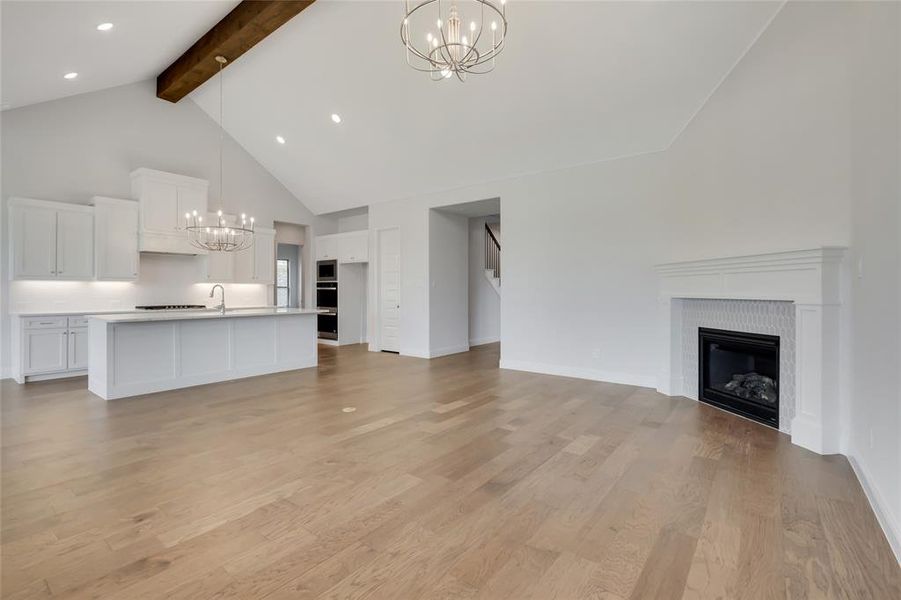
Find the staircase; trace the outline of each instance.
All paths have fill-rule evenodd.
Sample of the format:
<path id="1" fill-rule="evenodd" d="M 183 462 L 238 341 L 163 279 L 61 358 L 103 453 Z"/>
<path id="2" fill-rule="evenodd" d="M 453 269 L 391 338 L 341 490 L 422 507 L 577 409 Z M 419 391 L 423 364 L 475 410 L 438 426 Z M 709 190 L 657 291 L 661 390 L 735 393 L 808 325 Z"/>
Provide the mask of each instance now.
<path id="1" fill-rule="evenodd" d="M 486 222 L 485 227 L 485 268 L 484 272 L 486 277 L 492 285 L 496 292 L 500 295 L 501 275 L 500 250 L 500 244 L 494 234 Z"/>

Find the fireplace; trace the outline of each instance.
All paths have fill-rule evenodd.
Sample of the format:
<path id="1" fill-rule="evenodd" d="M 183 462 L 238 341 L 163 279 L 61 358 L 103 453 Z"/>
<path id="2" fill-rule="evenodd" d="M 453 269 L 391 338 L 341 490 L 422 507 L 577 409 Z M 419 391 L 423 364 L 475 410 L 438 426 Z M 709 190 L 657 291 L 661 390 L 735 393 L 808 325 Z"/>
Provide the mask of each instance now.
<path id="1" fill-rule="evenodd" d="M 698 397 L 701 401 L 773 427 L 779 428 L 779 356 L 780 338 L 775 336 L 705 328 L 698 328 L 699 372 Z"/>

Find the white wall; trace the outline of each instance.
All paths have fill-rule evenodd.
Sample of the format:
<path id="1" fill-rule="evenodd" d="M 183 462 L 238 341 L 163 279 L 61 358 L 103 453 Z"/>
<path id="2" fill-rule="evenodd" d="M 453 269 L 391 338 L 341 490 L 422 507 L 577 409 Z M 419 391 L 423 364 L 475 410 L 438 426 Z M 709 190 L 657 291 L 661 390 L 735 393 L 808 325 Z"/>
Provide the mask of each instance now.
<path id="1" fill-rule="evenodd" d="M 495 220 L 496 217 L 490 219 L 480 218 L 469 218 L 469 345 L 477 345 L 495 342 L 500 340 L 500 297 L 485 275 L 485 229 L 486 220 Z M 499 223 L 491 223 L 492 232 L 499 231 Z"/>
<path id="2" fill-rule="evenodd" d="M 901 561 L 901 427 L 901 324 L 901 250 L 899 225 L 901 197 L 901 84 L 901 5 L 894 3 L 880 11 L 870 11 L 852 22 L 855 35 L 848 40 L 852 117 L 849 130 L 851 174 L 850 182 L 852 239 L 851 262 L 851 366 L 848 453 L 886 529 L 894 532 L 894 548 Z M 887 77 L 893 71 L 896 78 Z"/>
<path id="3" fill-rule="evenodd" d="M 343 232 L 358 231 L 368 229 L 368 212 L 363 212 L 363 213 L 339 217 L 338 220 L 338 231 Z"/>
<path id="4" fill-rule="evenodd" d="M 6 201 L 11 195 L 86 204 L 93 195 L 130 198 L 129 172 L 141 166 L 203 178 L 210 180 L 210 208 L 219 207 L 218 162 L 219 126 L 188 98 L 175 105 L 155 98 L 155 82 L 150 81 L 0 112 L 2 132 L 2 207 L 5 222 Z M 194 261 L 171 257 L 141 257 L 141 279 L 136 283 L 78 282 L 8 282 L 8 240 L 4 229 L 0 246 L 0 303 L 5 311 L 0 314 L 0 358 L 4 374 L 8 374 L 8 311 L 58 309 L 60 303 L 80 309 L 128 308 L 139 302 L 199 302 L 205 296 L 204 287 L 192 282 L 197 270 Z M 261 226 L 271 226 L 274 220 L 311 225 L 319 233 L 333 232 L 338 225 L 331 220 L 314 217 L 306 208 L 246 152 L 226 136 L 223 208 L 228 212 L 247 212 L 254 215 Z M 265 286 L 234 285 L 229 286 L 229 304 L 268 302 Z"/>
<path id="5" fill-rule="evenodd" d="M 901 506 L 899 487 L 898 330 L 898 64 L 898 3 L 788 3 L 671 146 L 662 152 L 460 188 L 448 192 L 369 206 L 372 227 L 401 227 L 403 285 L 401 351 L 428 348 L 429 301 L 422 284 L 430 279 L 428 255 L 440 249 L 428 237 L 428 208 L 500 196 L 503 228 L 503 292 L 501 300 L 501 366 L 650 386 L 655 384 L 659 340 L 656 336 L 657 286 L 653 265 L 671 261 L 797 249 L 828 245 L 851 246 L 852 257 L 864 252 L 866 275 L 855 286 L 843 316 L 851 348 L 844 348 L 843 382 L 847 452 L 860 465 L 887 527 L 897 527 Z M 862 357 L 876 347 L 884 356 L 865 366 L 863 357 L 851 365 L 851 351 Z M 871 428 L 877 437 L 868 450 Z"/>
<path id="6" fill-rule="evenodd" d="M 429 355 L 433 357 L 469 350 L 469 239 L 468 220 L 465 216 L 432 209 L 429 214 Z"/>

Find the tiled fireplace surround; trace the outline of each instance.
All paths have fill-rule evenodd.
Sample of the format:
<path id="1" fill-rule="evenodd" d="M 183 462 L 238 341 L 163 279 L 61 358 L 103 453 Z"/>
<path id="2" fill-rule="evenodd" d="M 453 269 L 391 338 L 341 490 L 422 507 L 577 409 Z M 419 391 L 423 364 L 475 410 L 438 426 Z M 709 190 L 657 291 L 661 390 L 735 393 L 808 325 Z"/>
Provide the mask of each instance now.
<path id="1" fill-rule="evenodd" d="M 839 453 L 839 371 L 841 262 L 844 248 L 825 247 L 815 249 L 664 264 L 656 267 L 660 278 L 660 317 L 663 353 L 657 391 L 669 395 L 684 395 L 697 399 L 697 326 L 778 335 L 782 338 L 780 362 L 780 429 L 791 435 L 792 442 L 820 454 Z"/>

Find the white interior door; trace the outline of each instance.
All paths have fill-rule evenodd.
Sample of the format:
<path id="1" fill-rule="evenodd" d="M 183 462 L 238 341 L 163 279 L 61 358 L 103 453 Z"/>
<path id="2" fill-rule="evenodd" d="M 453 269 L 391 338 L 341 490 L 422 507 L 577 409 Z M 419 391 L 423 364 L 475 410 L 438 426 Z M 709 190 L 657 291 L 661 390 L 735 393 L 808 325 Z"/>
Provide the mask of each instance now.
<path id="1" fill-rule="evenodd" d="M 380 350 L 399 352 L 400 298 L 400 237 L 398 229 L 388 229 L 379 231 L 378 249 L 379 267 L 379 296 Z"/>

